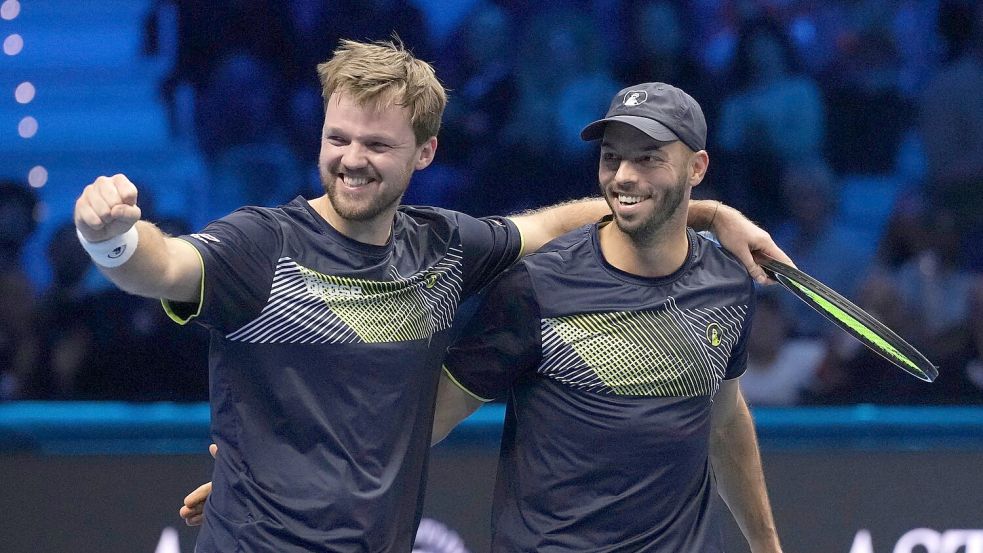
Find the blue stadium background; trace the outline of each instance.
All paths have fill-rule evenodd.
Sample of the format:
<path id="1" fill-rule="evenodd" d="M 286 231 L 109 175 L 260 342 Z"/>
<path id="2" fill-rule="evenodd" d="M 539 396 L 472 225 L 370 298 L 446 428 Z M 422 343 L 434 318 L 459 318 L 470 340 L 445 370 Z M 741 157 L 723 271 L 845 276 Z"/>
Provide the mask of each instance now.
<path id="1" fill-rule="evenodd" d="M 0 428 L 0 510 L 21 513 L 0 523 L 0 550 L 107 550 L 151 550 L 191 485 L 208 478 L 205 333 L 170 324 L 155 302 L 118 293 L 94 270 L 75 240 L 69 217 L 76 197 L 97 176 L 123 172 L 139 184 L 144 215 L 171 233 L 191 231 L 243 204 L 272 205 L 320 192 L 315 166 L 322 107 L 313 66 L 328 57 L 340 38 L 385 39 L 395 31 L 419 57 L 432 61 L 451 94 L 435 165 L 416 175 L 405 202 L 443 205 L 479 215 L 508 213 L 594 193 L 596 152 L 577 138 L 579 127 L 601 115 L 612 94 L 627 84 L 660 79 L 687 89 L 704 105 L 710 128 L 711 171 L 694 196 L 729 202 L 763 224 L 801 267 L 852 298 L 915 344 L 941 366 L 938 382 L 926 385 L 894 369 L 777 289 L 762 289 L 743 388 L 757 416 L 780 529 L 789 551 L 983 551 L 983 535 L 952 533 L 983 526 L 979 464 L 983 459 L 983 182 L 983 6 L 968 0 L 692 0 L 678 1 L 572 0 L 541 3 L 524 0 L 281 0 L 195 2 L 186 0 L 3 0 L 0 11 Z M 500 407 L 492 406 L 436 452 L 427 513 L 457 529 L 474 552 L 482 550 Z M 113 516 L 97 516 L 89 503 L 121 507 Z M 182 528 L 179 541 L 188 552 L 194 533 Z M 128 540 L 139 525 L 149 545 Z"/>

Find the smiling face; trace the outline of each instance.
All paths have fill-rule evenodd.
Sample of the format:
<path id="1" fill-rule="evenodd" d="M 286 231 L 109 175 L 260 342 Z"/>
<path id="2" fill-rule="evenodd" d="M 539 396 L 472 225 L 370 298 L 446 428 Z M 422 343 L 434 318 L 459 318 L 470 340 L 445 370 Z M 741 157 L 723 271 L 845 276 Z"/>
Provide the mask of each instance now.
<path id="1" fill-rule="evenodd" d="M 690 188 L 701 182 L 708 164 L 708 157 L 705 151 L 693 153 L 681 141 L 667 142 L 656 141 L 641 131 L 627 124 L 612 122 L 606 125 L 602 142 L 598 175 L 600 188 L 613 214 L 615 222 L 620 230 L 637 242 L 647 242 L 658 235 L 670 220 L 682 221 L 685 225 L 686 208 L 681 206 L 689 197 Z"/>
<path id="2" fill-rule="evenodd" d="M 375 224 L 389 226 L 401 198 L 408 186 L 412 173 L 429 165 L 435 152 L 437 141 L 434 136 L 418 145 L 410 122 L 410 114 L 406 108 L 390 103 L 378 107 L 358 105 L 346 93 L 335 91 L 326 104 L 319 162 L 319 170 L 321 181 L 329 200 L 328 220 L 344 233 L 346 225 Z"/>

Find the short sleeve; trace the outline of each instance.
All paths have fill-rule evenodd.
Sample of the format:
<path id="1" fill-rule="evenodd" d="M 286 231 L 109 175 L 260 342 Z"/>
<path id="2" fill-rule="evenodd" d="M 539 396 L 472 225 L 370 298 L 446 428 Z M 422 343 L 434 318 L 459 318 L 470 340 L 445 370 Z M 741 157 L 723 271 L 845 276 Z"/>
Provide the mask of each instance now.
<path id="1" fill-rule="evenodd" d="M 464 252 L 464 294 L 469 295 L 481 289 L 514 263 L 519 257 L 522 247 L 521 234 L 516 225 L 506 217 L 475 218 L 461 213 L 455 213 Z"/>
<path id="2" fill-rule="evenodd" d="M 282 233 L 277 222 L 268 209 L 244 208 L 207 225 L 201 232 L 178 237 L 192 244 L 200 256 L 203 269 L 201 295 L 198 303 L 182 303 L 162 300 L 165 311 L 172 319 L 181 324 L 194 320 L 206 326 L 225 333 L 233 331 L 256 317 L 267 303 L 278 258 L 282 248 Z"/>
<path id="3" fill-rule="evenodd" d="M 445 368 L 452 379 L 461 387 L 479 399 L 488 400 L 501 396 L 516 379 L 538 367 L 541 357 L 540 309 L 525 265 L 520 263 L 510 269 L 490 286 L 475 314 L 456 343 L 452 345 L 445 360 Z"/>
<path id="4" fill-rule="evenodd" d="M 745 372 L 747 367 L 748 353 L 747 347 L 753 323 L 753 316 L 755 309 L 755 294 L 753 284 L 749 284 L 750 292 L 748 299 L 748 305 L 747 316 L 740 335 L 731 352 L 723 379 L 728 380 L 740 377 Z"/>

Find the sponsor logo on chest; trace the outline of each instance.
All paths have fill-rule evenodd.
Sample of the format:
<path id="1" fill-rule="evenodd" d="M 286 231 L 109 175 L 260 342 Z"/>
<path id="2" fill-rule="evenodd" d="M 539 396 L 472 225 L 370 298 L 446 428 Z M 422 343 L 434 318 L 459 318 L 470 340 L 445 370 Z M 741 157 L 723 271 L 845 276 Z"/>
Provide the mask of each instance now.
<path id="1" fill-rule="evenodd" d="M 328 282 L 315 278 L 306 278 L 305 283 L 309 292 L 320 297 L 326 298 L 337 297 L 363 297 L 363 288 L 358 285 L 347 285 Z"/>

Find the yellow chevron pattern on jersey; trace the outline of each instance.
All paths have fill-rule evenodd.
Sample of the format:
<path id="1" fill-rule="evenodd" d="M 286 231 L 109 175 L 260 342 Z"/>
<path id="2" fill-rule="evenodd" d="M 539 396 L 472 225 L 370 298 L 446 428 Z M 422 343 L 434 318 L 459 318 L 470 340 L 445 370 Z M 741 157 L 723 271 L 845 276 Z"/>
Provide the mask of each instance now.
<path id="1" fill-rule="evenodd" d="M 402 277 L 391 267 L 392 280 L 369 280 L 327 275 L 300 265 L 290 258 L 280 258 L 275 272 L 268 303 L 256 319 L 225 337 L 231 340 L 258 343 L 379 343 L 428 339 L 435 333 L 449 327 L 454 317 L 463 287 L 460 250 L 451 248 L 445 257 L 433 265 L 407 277 Z"/>
<path id="2" fill-rule="evenodd" d="M 421 273 L 417 279 L 393 282 L 387 281 L 371 281 L 326 275 L 301 267 L 301 273 L 310 291 L 320 297 L 334 314 L 347 324 L 364 342 L 374 343 L 404 341 L 428 338 L 433 334 L 430 306 L 423 292 L 426 288 L 426 276 L 433 274 L 439 277 L 439 273 Z"/>
<path id="3" fill-rule="evenodd" d="M 679 309 L 673 298 L 669 298 L 662 309 L 641 311 L 591 313 L 544 319 L 540 323 L 543 336 L 543 356 L 538 372 L 568 385 L 597 392 L 621 395 L 673 397 L 713 395 L 725 373 L 730 354 L 739 336 L 746 317 L 747 305 L 686 310 Z"/>

